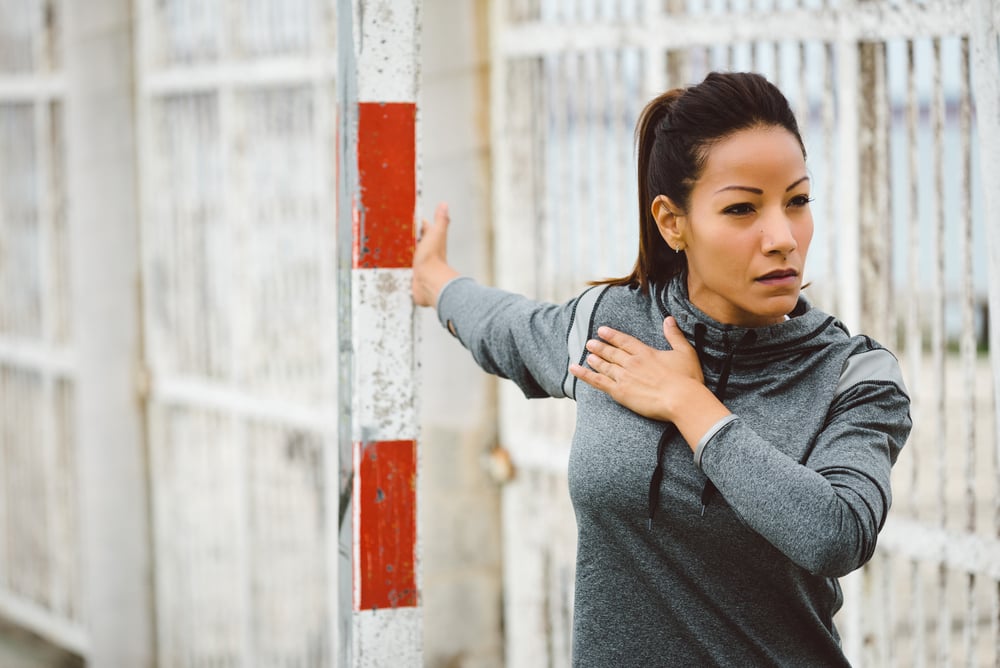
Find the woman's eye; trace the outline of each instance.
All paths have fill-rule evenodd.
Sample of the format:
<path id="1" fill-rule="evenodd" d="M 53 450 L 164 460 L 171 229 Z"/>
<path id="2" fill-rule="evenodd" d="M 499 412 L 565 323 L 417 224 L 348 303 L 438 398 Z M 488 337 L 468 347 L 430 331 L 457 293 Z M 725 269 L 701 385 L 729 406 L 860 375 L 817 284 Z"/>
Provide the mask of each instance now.
<path id="1" fill-rule="evenodd" d="M 741 203 L 739 204 L 735 204 L 725 208 L 722 212 L 727 215 L 731 215 L 740 216 L 752 214 L 754 210 L 753 206 L 748 203 Z"/>
<path id="2" fill-rule="evenodd" d="M 800 207 L 808 206 L 807 205 L 814 200 L 809 196 L 804 194 L 793 197 L 789 202 L 789 206 Z"/>

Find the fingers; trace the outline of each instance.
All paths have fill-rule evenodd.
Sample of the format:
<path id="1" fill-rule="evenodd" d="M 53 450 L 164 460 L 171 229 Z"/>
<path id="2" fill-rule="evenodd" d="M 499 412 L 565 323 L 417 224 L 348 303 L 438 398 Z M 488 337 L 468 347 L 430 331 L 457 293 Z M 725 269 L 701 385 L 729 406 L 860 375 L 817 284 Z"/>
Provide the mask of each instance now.
<path id="1" fill-rule="evenodd" d="M 647 347 L 636 338 L 607 326 L 600 326 L 597 331 L 598 336 L 606 343 L 629 354 L 636 354 L 641 348 Z"/>
<path id="2" fill-rule="evenodd" d="M 450 213 L 447 203 L 441 202 L 436 206 L 433 223 L 428 223 L 427 219 L 421 219 L 418 234 L 418 241 L 425 239 L 429 233 L 433 236 L 446 235 L 446 230 L 450 223 Z"/>
<path id="3" fill-rule="evenodd" d="M 679 350 L 692 347 L 683 333 L 678 326 L 673 316 L 669 316 L 663 320 L 663 330 L 665 338 L 673 350 Z"/>
<path id="4" fill-rule="evenodd" d="M 446 202 L 440 202 L 435 209 L 435 223 L 446 227 L 450 222 L 450 214 L 448 206 Z"/>
<path id="5" fill-rule="evenodd" d="M 587 384 L 597 389 L 606 393 L 610 393 L 614 382 L 608 377 L 580 365 L 576 364 L 572 364 L 569 368 L 570 373 Z"/>
<path id="6" fill-rule="evenodd" d="M 625 355 L 617 348 L 602 341 L 595 339 L 591 339 L 586 342 L 585 347 L 590 353 L 587 360 L 589 365 L 592 358 L 615 363 L 621 364 L 624 360 Z M 594 363 L 590 365 L 594 368 Z"/>

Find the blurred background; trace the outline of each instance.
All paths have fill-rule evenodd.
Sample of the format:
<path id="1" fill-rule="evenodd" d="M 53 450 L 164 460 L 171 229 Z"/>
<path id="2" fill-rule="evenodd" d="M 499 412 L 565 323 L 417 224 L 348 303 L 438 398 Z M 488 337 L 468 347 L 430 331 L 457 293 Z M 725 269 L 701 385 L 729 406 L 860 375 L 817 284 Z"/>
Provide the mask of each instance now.
<path id="1" fill-rule="evenodd" d="M 353 342 L 338 316 L 338 206 L 338 5 L 331 0 L 0 0 L 0 666 L 335 666 L 338 610 L 337 479 L 339 351 Z M 782 88 L 796 111 L 810 157 L 816 226 L 807 279 L 811 301 L 898 352 L 913 399 L 915 430 L 894 472 L 895 503 L 872 563 L 843 581 L 847 601 L 837 623 L 856 666 L 1000 666 L 1000 161 L 1000 7 L 995 0 L 428 0 L 417 3 L 418 215 L 430 216 L 438 200 L 452 205 L 452 263 L 466 275 L 543 299 L 561 301 L 578 293 L 589 279 L 628 273 L 637 242 L 632 132 L 644 101 L 666 88 L 696 82 L 712 69 L 759 70 Z M 418 518 L 423 664 L 431 667 L 569 666 L 575 528 L 564 475 L 574 405 L 567 401 L 525 401 L 515 389 L 484 376 L 428 310 L 413 314 L 420 439 Z M 394 3 L 354 0 L 355 13 L 383 11 Z"/>

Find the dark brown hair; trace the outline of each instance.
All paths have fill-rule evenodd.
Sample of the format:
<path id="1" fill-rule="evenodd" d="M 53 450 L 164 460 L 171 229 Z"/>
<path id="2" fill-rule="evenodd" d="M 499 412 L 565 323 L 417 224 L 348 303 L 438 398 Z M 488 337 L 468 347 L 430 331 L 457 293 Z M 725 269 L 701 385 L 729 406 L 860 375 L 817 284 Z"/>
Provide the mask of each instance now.
<path id="1" fill-rule="evenodd" d="M 699 84 L 667 91 L 650 101 L 640 114 L 635 131 L 637 158 L 639 220 L 639 243 L 638 256 L 632 273 L 624 277 L 599 281 L 594 284 L 628 285 L 646 291 L 650 283 L 663 283 L 686 268 L 686 254 L 673 252 L 662 238 L 651 211 L 652 202 L 659 195 L 665 195 L 678 207 L 686 211 L 689 207 L 691 190 L 703 171 L 709 151 L 713 145 L 739 131 L 757 127 L 783 127 L 795 136 L 805 157 L 806 153 L 793 112 L 782 93 L 762 76 L 754 73 L 726 73 L 712 72 Z"/>

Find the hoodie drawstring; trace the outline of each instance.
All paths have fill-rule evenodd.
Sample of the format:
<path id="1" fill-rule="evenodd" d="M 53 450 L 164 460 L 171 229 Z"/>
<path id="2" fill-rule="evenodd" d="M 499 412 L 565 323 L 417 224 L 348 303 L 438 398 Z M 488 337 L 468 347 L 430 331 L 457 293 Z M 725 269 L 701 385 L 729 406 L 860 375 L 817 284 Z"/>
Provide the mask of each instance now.
<path id="1" fill-rule="evenodd" d="M 660 485 L 663 475 L 663 456 L 668 442 L 677 432 L 676 426 L 672 422 L 665 426 L 657 445 L 656 464 L 650 481 L 648 499 L 648 515 L 647 528 L 651 529 L 654 516 L 659 503 Z M 737 349 L 751 345 L 756 341 L 757 335 L 753 330 L 747 330 L 739 342 L 728 350 L 720 370 L 719 378 L 713 393 L 720 402 L 724 401 L 730 375 L 733 359 Z M 704 348 L 704 344 L 707 327 L 702 323 L 695 323 L 695 352 L 700 361 Z M 713 497 L 718 492 L 711 480 L 706 480 L 701 496 L 702 515 Z"/>
<path id="2" fill-rule="evenodd" d="M 730 348 L 725 358 L 714 393 L 716 397 L 720 402 L 724 401 L 731 369 L 733 358 L 737 349 L 751 345 L 756 341 L 757 335 L 753 330 L 747 330 L 741 340 L 734 346 Z M 717 492 L 717 488 L 709 478 L 703 488 L 701 496 L 701 515 L 704 516 L 705 510 Z"/>

